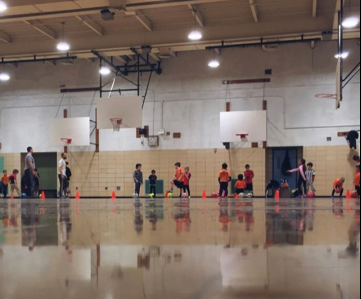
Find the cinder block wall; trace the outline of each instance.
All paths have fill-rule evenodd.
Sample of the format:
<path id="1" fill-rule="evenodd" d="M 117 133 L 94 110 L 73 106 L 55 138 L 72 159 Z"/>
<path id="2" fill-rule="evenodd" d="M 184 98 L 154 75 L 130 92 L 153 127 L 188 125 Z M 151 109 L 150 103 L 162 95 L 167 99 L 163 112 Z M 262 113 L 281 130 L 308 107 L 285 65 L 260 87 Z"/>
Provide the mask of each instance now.
<path id="1" fill-rule="evenodd" d="M 317 190 L 317 195 L 321 195 L 330 196 L 332 191 L 332 185 L 334 180 L 343 176 L 346 178 L 345 189 L 354 190 L 354 180 L 356 169 L 356 164 L 353 160 L 354 155 L 358 154 L 358 152 L 354 150 L 350 150 L 348 146 L 340 146 L 324 147 L 321 146 L 317 147 L 304 147 L 304 156 L 307 162 L 312 162 L 315 164 L 316 176 L 316 182 L 315 186 Z"/>
<path id="2" fill-rule="evenodd" d="M 117 192 L 117 196 L 129 196 L 133 194 L 134 190 L 134 185 L 132 176 L 137 163 L 142 163 L 144 176 L 146 179 L 150 174 L 151 170 L 156 169 L 158 178 L 165 180 L 165 188 L 169 190 L 169 184 L 174 175 L 175 171 L 174 164 L 179 161 L 184 166 L 189 166 L 192 174 L 191 189 L 193 196 L 201 196 L 204 190 L 208 195 L 219 190 L 218 181 L 218 173 L 223 163 L 228 163 L 233 177 L 236 177 L 239 173 L 243 173 L 245 164 L 250 163 L 256 173 L 255 184 L 255 195 L 260 196 L 264 195 L 265 177 L 265 150 L 260 148 L 258 149 L 247 148 L 228 151 L 224 149 L 210 150 L 178 150 L 107 152 L 94 153 L 88 152 L 75 152 L 69 154 L 69 161 L 73 174 L 71 186 L 73 195 L 79 188 L 80 196 L 109 196 L 113 190 Z M 116 191 L 119 185 L 122 190 Z M 144 195 L 144 187 L 141 194 Z"/>

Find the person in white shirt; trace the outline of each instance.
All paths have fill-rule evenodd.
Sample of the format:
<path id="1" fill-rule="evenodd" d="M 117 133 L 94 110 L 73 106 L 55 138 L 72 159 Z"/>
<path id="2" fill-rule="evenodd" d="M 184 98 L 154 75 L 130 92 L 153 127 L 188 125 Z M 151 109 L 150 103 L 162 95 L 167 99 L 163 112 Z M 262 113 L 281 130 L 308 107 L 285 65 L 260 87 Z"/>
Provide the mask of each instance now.
<path id="1" fill-rule="evenodd" d="M 67 193 L 65 189 L 65 183 L 67 178 L 66 175 L 66 164 L 67 156 L 65 153 L 61 153 L 61 158 L 58 164 L 58 175 L 60 187 L 59 190 L 59 196 L 61 199 L 65 199 L 67 197 Z"/>

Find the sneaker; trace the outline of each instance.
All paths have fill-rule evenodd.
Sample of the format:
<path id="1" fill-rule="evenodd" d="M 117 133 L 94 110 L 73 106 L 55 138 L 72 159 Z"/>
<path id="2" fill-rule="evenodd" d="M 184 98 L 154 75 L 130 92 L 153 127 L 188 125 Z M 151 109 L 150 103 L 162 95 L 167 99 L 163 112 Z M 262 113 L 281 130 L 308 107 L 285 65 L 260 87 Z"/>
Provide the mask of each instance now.
<path id="1" fill-rule="evenodd" d="M 188 199 L 191 199 L 191 196 L 189 196 Z"/>

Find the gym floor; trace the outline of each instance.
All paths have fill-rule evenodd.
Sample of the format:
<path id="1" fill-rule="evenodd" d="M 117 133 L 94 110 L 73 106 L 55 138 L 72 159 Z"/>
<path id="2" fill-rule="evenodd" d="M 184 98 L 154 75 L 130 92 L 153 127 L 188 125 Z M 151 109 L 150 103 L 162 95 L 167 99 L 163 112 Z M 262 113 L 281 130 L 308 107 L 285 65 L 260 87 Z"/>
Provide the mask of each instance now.
<path id="1" fill-rule="evenodd" d="M 360 255 L 356 240 L 360 232 L 360 202 L 352 200 L 328 199 L 281 200 L 277 202 L 272 199 L 194 199 L 190 201 L 177 199 L 136 200 L 132 199 L 114 199 L 83 199 L 77 200 L 65 200 L 60 202 L 55 200 L 16 200 L 0 201 L 0 298 L 53 299 L 64 298 L 179 299 L 194 298 L 201 299 L 262 298 L 332 299 L 360 297 Z"/>

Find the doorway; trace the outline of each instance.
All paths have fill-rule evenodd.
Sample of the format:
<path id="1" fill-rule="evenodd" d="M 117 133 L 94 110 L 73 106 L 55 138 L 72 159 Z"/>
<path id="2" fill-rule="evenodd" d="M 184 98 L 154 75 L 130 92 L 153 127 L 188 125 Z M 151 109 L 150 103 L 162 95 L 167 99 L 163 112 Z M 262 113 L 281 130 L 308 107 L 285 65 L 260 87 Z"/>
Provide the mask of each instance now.
<path id="1" fill-rule="evenodd" d="M 283 180 L 287 180 L 291 189 L 297 189 L 297 180 L 298 176 L 296 172 L 288 175 L 282 171 L 282 167 L 288 155 L 291 168 L 292 169 L 298 168 L 298 160 L 302 155 L 303 148 L 293 147 L 288 148 L 273 148 L 272 153 L 273 159 L 272 157 L 273 165 L 272 167 L 273 171 L 273 179 L 278 181 Z"/>
<path id="2" fill-rule="evenodd" d="M 40 182 L 39 180 L 40 186 L 40 192 L 44 191 L 47 198 L 56 198 L 57 192 L 57 183 L 58 179 L 57 176 L 57 153 L 34 153 L 33 156 L 35 160 L 35 164 L 37 169 L 40 176 Z M 21 158 L 21 168 L 23 174 L 25 167 L 25 163 L 26 153 L 22 153 Z"/>

